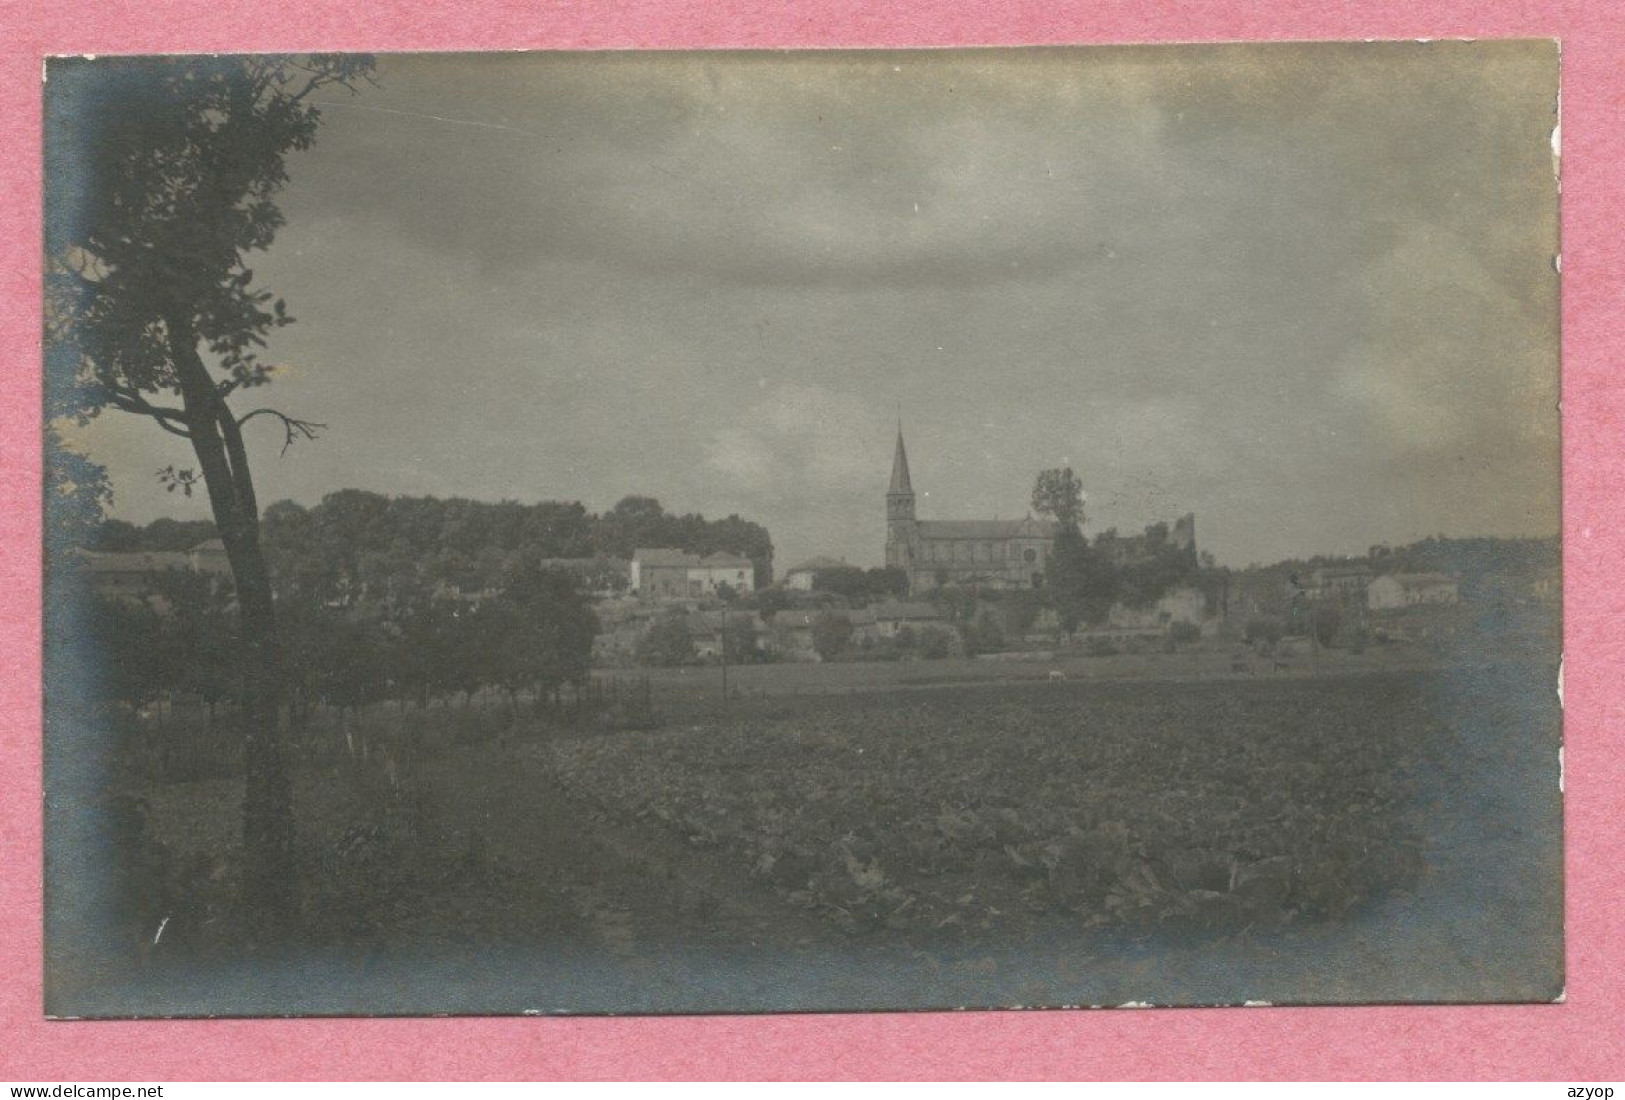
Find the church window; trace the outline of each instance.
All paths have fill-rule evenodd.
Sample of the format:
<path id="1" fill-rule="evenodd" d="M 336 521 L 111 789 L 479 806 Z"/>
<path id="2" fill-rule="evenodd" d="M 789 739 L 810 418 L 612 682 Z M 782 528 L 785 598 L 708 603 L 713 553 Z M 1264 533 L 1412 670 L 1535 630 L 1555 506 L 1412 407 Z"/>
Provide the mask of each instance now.
<path id="1" fill-rule="evenodd" d="M 1037 553 L 1035 549 L 1031 548 L 1027 548 L 1023 553 L 1024 562 L 1031 564 L 1037 561 Z"/>

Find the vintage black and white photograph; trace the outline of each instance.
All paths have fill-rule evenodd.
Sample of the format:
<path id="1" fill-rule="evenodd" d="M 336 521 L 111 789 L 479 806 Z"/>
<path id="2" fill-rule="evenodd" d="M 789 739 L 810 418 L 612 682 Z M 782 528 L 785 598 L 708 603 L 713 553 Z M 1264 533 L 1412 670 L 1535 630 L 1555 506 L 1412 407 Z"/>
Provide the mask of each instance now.
<path id="1" fill-rule="evenodd" d="M 56 1017 L 769 1012 L 978 1008 L 1546 1002 L 1563 998 L 1558 47 L 1545 40 L 927 50 L 61 57 L 45 77 L 45 1012 Z"/>

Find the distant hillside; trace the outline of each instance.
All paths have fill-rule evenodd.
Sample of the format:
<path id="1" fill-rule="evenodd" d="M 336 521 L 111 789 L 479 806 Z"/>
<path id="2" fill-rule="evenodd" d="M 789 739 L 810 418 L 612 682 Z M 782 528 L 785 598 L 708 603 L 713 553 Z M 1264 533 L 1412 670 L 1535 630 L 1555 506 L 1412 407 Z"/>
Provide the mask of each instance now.
<path id="1" fill-rule="evenodd" d="M 1460 577 L 1465 584 L 1475 584 L 1490 576 L 1533 577 L 1559 571 L 1561 563 L 1561 539 L 1505 539 L 1481 538 L 1431 538 L 1399 548 L 1374 547 L 1369 561 L 1377 573 L 1447 573 Z"/>
<path id="2" fill-rule="evenodd" d="M 1498 591 L 1508 582 L 1525 585 L 1560 575 L 1561 547 L 1560 538 L 1532 539 L 1431 537 L 1414 543 L 1395 547 L 1373 546 L 1366 556 L 1322 556 L 1289 560 L 1224 573 L 1228 604 L 1260 615 L 1280 615 L 1286 612 L 1289 577 L 1307 578 L 1317 569 L 1359 565 L 1368 567 L 1374 575 L 1405 573 L 1443 573 L 1457 578 L 1463 598 L 1474 599 L 1481 593 Z"/>
<path id="3" fill-rule="evenodd" d="M 1243 570 L 1234 570 L 1235 574 L 1277 573 L 1284 576 L 1294 572 L 1309 572 L 1313 569 L 1365 564 L 1376 574 L 1434 572 L 1452 574 L 1468 582 L 1490 575 L 1533 576 L 1559 570 L 1561 562 L 1561 538 L 1505 538 L 1483 537 L 1455 538 L 1433 536 L 1411 544 L 1396 546 L 1376 545 L 1365 555 L 1318 555 L 1308 558 L 1287 559 L 1266 565 L 1255 564 Z"/>

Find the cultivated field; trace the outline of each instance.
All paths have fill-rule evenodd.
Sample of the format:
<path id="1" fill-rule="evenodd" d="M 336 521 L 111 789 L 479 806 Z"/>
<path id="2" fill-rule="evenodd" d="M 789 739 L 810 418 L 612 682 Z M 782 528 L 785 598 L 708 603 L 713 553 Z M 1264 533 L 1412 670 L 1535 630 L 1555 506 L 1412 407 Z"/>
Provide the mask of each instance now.
<path id="1" fill-rule="evenodd" d="M 1521 980 L 1539 997 L 1561 960 L 1555 713 L 1540 697 L 1541 670 L 1514 668 L 1144 680 L 1131 678 L 851 685 L 844 666 L 760 670 L 799 677 L 794 690 L 742 693 L 723 706 L 706 679 L 688 696 L 670 684 L 650 688 L 661 718 L 653 729 L 513 718 L 506 705 L 368 711 L 356 727 L 367 757 L 334 756 L 300 766 L 294 786 L 306 910 L 294 944 L 279 947 L 285 990 L 254 981 L 233 995 L 175 985 L 167 1012 L 241 1003 L 310 1011 L 309 965 L 344 985 L 393 965 L 403 1010 L 517 1008 L 569 981 L 575 1010 L 1047 1002 L 1080 995 L 1226 998 L 1239 988 L 1308 999 L 1503 996 Z M 207 779 L 138 786 L 139 825 L 118 817 L 129 796 L 112 797 L 124 960 L 144 983 L 258 954 L 234 908 L 241 780 Z M 512 985 L 513 966 L 533 968 L 536 986 Z"/>
<path id="2" fill-rule="evenodd" d="M 815 912 L 852 935 L 878 931 L 970 934 L 1032 925 L 1039 916 L 1091 926 L 1236 928 L 1339 916 L 1372 899 L 1414 885 L 1421 867 L 1416 780 L 1429 761 L 1447 751 L 1451 730 L 1425 703 L 1426 676 L 1410 675 L 1275 683 L 1047 683 L 889 691 L 804 699 L 794 708 L 762 704 L 725 721 L 665 730 L 559 740 L 541 750 L 565 788 L 630 824 L 664 830 L 707 852 L 739 878 L 768 884 L 787 907 Z"/>

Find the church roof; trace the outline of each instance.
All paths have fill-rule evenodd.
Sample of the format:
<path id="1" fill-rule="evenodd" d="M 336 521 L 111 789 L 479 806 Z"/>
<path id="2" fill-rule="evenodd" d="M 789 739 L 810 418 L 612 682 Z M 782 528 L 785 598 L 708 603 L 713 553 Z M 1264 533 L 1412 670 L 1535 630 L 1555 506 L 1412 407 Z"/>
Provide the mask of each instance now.
<path id="1" fill-rule="evenodd" d="M 918 525 L 918 536 L 922 539 L 995 539 L 1019 537 L 1040 538 L 1053 538 L 1055 534 L 1055 524 L 1030 518 L 1015 520 L 987 520 L 921 521 Z"/>
<path id="2" fill-rule="evenodd" d="M 912 489 L 906 452 L 901 429 L 899 425 L 894 456 L 894 464 L 888 494 L 912 494 Z"/>

